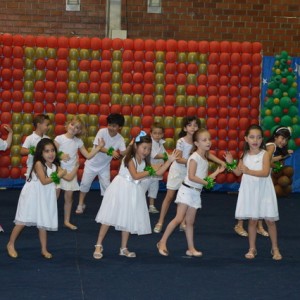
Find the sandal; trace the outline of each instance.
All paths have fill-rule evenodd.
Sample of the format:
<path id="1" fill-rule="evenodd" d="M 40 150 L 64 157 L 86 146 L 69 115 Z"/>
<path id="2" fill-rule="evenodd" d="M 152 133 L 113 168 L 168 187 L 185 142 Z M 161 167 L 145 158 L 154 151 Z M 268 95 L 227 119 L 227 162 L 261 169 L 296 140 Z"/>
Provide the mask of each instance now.
<path id="1" fill-rule="evenodd" d="M 234 230 L 237 234 L 243 237 L 247 237 L 248 235 L 248 234 L 244 229 L 243 227 L 239 225 L 235 225 Z"/>
<path id="2" fill-rule="evenodd" d="M 121 256 L 125 256 L 129 258 L 134 258 L 136 257 L 136 253 L 135 252 L 131 252 L 127 249 L 129 248 L 120 248 L 120 250 L 119 255 Z"/>
<path id="3" fill-rule="evenodd" d="M 103 256 L 102 251 L 103 253 L 103 246 L 98 244 L 95 245 L 95 250 L 93 254 L 94 259 L 101 259 Z"/>
<path id="4" fill-rule="evenodd" d="M 263 227 L 258 227 L 257 229 L 257 233 L 265 237 L 269 237 L 269 233 L 265 230 L 264 229 Z"/>
<path id="5" fill-rule="evenodd" d="M 162 227 L 163 225 L 159 223 L 158 222 L 155 226 L 153 231 L 156 233 L 160 233 L 162 231 Z"/>
<path id="6" fill-rule="evenodd" d="M 47 252 L 43 253 L 41 253 L 42 257 L 46 259 L 52 259 L 53 257 L 53 255 L 51 253 Z"/>
<path id="7" fill-rule="evenodd" d="M 160 244 L 158 243 L 156 244 L 159 254 L 163 256 L 169 256 L 169 254 L 168 250 L 164 249 L 160 249 Z"/>
<path id="8" fill-rule="evenodd" d="M 250 260 L 255 258 L 257 254 L 257 250 L 254 248 L 250 248 L 248 252 L 248 253 L 245 254 L 245 258 L 247 259 L 251 259 Z"/>
<path id="9" fill-rule="evenodd" d="M 70 223 L 64 223 L 64 227 L 73 231 L 76 231 L 78 229 L 77 226 L 74 225 Z"/>
<path id="10" fill-rule="evenodd" d="M 282 260 L 283 257 L 282 256 L 279 250 L 279 248 L 275 248 L 271 250 L 272 259 L 278 261 L 278 260 Z"/>
<path id="11" fill-rule="evenodd" d="M 180 224 L 179 231 L 184 232 L 185 232 L 186 228 L 186 224 Z"/>
<path id="12" fill-rule="evenodd" d="M 82 205 L 78 205 L 76 210 L 75 213 L 78 214 L 83 214 L 86 207 L 86 205 L 84 204 Z"/>
<path id="13" fill-rule="evenodd" d="M 200 251 L 195 250 L 193 251 L 187 250 L 186 253 L 187 256 L 194 257 L 192 256 L 197 257 L 202 257 L 203 255 L 204 254 Z"/>

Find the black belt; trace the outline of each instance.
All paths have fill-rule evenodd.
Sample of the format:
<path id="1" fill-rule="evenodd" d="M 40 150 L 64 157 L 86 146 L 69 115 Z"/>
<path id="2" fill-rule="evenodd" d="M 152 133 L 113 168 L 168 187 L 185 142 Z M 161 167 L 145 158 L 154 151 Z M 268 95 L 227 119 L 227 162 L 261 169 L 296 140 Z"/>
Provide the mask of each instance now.
<path id="1" fill-rule="evenodd" d="M 194 187 L 193 187 L 189 185 L 184 182 L 182 182 L 182 186 L 183 185 L 191 189 L 201 192 L 201 189 Z"/>

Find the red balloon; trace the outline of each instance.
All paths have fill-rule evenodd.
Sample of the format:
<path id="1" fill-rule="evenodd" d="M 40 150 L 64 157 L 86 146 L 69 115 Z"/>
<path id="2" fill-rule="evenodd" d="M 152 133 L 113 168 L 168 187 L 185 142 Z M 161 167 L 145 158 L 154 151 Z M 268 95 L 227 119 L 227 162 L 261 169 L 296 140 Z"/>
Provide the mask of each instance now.
<path id="1" fill-rule="evenodd" d="M 165 112 L 165 110 L 164 106 L 156 106 L 154 110 L 154 115 L 157 116 L 163 116 Z"/>
<path id="2" fill-rule="evenodd" d="M 206 108 L 204 107 L 199 107 L 197 110 L 197 116 L 200 118 L 205 118 L 206 116 Z"/>
<path id="3" fill-rule="evenodd" d="M 240 118 L 239 123 L 239 128 L 243 130 L 246 130 L 249 126 L 250 125 L 249 120 L 248 118 Z"/>
<path id="4" fill-rule="evenodd" d="M 134 105 L 132 108 L 132 115 L 135 116 L 141 116 L 143 112 L 143 109 L 141 105 Z"/>
<path id="5" fill-rule="evenodd" d="M 151 116 L 146 116 L 142 117 L 142 126 L 145 128 L 150 128 L 153 123 L 153 117 Z M 165 138 L 166 136 L 166 131 L 165 133 Z"/>
<path id="6" fill-rule="evenodd" d="M 218 138 L 218 139 L 222 140 L 226 140 L 227 136 L 227 130 L 225 129 L 219 129 L 217 134 Z"/>
<path id="7" fill-rule="evenodd" d="M 218 109 L 218 114 L 220 118 L 227 118 L 228 114 L 228 108 L 224 107 Z"/>
<path id="8" fill-rule="evenodd" d="M 228 123 L 227 118 L 219 118 L 218 121 L 218 127 L 219 129 L 223 129 L 227 128 Z"/>
<path id="9" fill-rule="evenodd" d="M 235 117 L 235 118 L 239 116 L 239 109 L 236 107 L 230 107 L 229 110 L 229 117 L 232 118 L 230 117 Z"/>
<path id="10" fill-rule="evenodd" d="M 200 41 L 198 44 L 198 48 L 200 53 L 204 53 L 205 54 L 209 51 L 210 47 L 210 43 L 207 41 Z"/>
<path id="11" fill-rule="evenodd" d="M 208 129 L 209 132 L 211 136 L 211 139 L 216 139 L 217 135 L 217 130 L 215 129 Z"/>
<path id="12" fill-rule="evenodd" d="M 67 106 L 67 110 L 68 114 L 76 114 L 77 112 L 77 105 L 74 103 L 69 103 Z"/>
<path id="13" fill-rule="evenodd" d="M 211 118 L 210 116 L 208 119 L 207 117 L 206 125 L 208 129 L 215 129 L 217 126 L 217 119 L 213 117 Z"/>
<path id="14" fill-rule="evenodd" d="M 197 108 L 195 107 L 188 107 L 186 113 L 187 116 L 190 117 L 188 116 L 193 116 L 197 115 Z"/>
<path id="15" fill-rule="evenodd" d="M 238 135 L 238 133 L 237 129 L 229 129 L 228 132 L 228 137 L 230 140 L 234 140 L 237 139 Z"/>
<path id="16" fill-rule="evenodd" d="M 113 105 L 112 105 L 110 110 L 112 114 L 113 113 L 120 114 L 121 112 L 121 106 L 119 104 L 115 104 Z"/>
<path id="17" fill-rule="evenodd" d="M 207 116 L 211 118 L 216 118 L 218 116 L 218 112 L 217 108 L 213 107 L 208 107 L 207 110 Z"/>
<path id="18" fill-rule="evenodd" d="M 239 123 L 237 118 L 230 118 L 228 121 L 228 128 L 231 129 L 235 129 L 235 131 L 238 127 L 238 125 Z"/>
<path id="19" fill-rule="evenodd" d="M 106 121 L 106 116 L 110 114 L 110 106 L 107 104 L 101 104 L 99 109 L 100 115 L 101 117 L 101 115 L 105 115 L 105 119 Z M 120 113 L 121 109 L 121 106 L 116 104 L 117 106 L 112 109 L 115 111 L 119 111 Z M 100 125 L 104 125 L 108 123 L 102 124 L 103 120 L 102 119 L 101 121 L 99 116 L 99 121 Z"/>
<path id="20" fill-rule="evenodd" d="M 218 148 L 220 150 L 226 150 L 227 148 L 227 144 L 226 140 L 218 140 L 218 144 L 217 142 Z"/>
<path id="21" fill-rule="evenodd" d="M 210 52 L 220 52 L 220 43 L 217 41 L 211 41 L 209 44 L 209 48 Z"/>
<path id="22" fill-rule="evenodd" d="M 150 105 L 145 105 L 143 109 L 143 112 L 144 116 L 152 116 L 153 114 L 153 107 Z"/>

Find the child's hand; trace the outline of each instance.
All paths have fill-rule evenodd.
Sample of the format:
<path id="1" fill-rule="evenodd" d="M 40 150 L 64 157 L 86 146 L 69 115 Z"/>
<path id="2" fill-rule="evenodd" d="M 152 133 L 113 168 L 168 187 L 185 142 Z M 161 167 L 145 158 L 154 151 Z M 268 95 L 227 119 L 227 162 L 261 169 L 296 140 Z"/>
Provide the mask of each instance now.
<path id="1" fill-rule="evenodd" d="M 181 152 L 180 150 L 175 149 L 170 156 L 169 154 L 168 157 L 168 161 L 171 162 L 175 161 L 176 159 L 180 158 Z"/>
<path id="2" fill-rule="evenodd" d="M 58 177 L 61 178 L 67 174 L 67 171 L 65 169 L 61 169 L 61 167 L 58 172 Z"/>
<path id="3" fill-rule="evenodd" d="M 291 156 L 294 152 L 294 151 L 289 149 L 288 152 Z"/>
<path id="4" fill-rule="evenodd" d="M 105 146 L 105 142 L 103 138 L 99 138 L 98 141 L 98 145 L 99 149 L 103 148 Z"/>
<path id="5" fill-rule="evenodd" d="M 249 168 L 244 165 L 242 161 L 239 165 L 239 168 L 240 172 L 244 173 L 242 174 L 247 174 L 249 170 Z"/>
<path id="6" fill-rule="evenodd" d="M 2 126 L 4 127 L 7 132 L 8 130 L 8 133 L 13 133 L 13 131 L 11 127 L 5 124 L 5 125 Z"/>
<path id="7" fill-rule="evenodd" d="M 232 155 L 228 150 L 223 156 L 227 163 L 232 163 L 233 161 L 233 156 Z M 226 164 L 225 162 L 225 166 L 226 168 Z"/>
<path id="8" fill-rule="evenodd" d="M 218 166 L 216 170 L 211 174 L 209 176 L 210 178 L 215 179 L 217 175 L 225 171 L 226 167 L 222 166 Z"/>
<path id="9" fill-rule="evenodd" d="M 135 139 L 133 137 L 132 139 L 128 145 L 129 146 L 133 146 Z"/>
<path id="10" fill-rule="evenodd" d="M 112 156 L 114 159 L 119 159 L 120 157 L 120 153 L 117 151 L 113 151 Z"/>
<path id="11" fill-rule="evenodd" d="M 66 162 L 70 160 L 70 158 L 69 154 L 65 153 L 64 152 L 61 156 L 61 160 L 65 162 Z"/>

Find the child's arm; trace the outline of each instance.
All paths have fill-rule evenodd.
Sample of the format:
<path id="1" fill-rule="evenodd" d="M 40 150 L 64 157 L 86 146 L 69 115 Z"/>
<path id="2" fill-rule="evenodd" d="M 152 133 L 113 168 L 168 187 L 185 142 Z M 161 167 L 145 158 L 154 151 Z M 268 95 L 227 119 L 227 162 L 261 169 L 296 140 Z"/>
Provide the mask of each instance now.
<path id="1" fill-rule="evenodd" d="M 75 166 L 70 173 L 67 173 L 63 176 L 61 177 L 65 180 L 68 181 L 74 180 L 73 179 L 76 175 L 79 167 L 79 163 L 78 160 Z M 59 167 L 59 171 L 61 168 L 62 167 Z"/>
<path id="2" fill-rule="evenodd" d="M 132 146 L 133 146 L 134 142 L 134 137 L 130 142 L 127 147 L 124 151 L 120 151 L 121 156 L 124 157 L 129 151 Z"/>
<path id="3" fill-rule="evenodd" d="M 102 148 L 103 146 L 104 148 L 105 143 L 103 139 L 103 138 L 99 139 L 98 140 L 98 145 L 89 152 L 88 152 L 84 146 L 83 146 L 80 148 L 79 149 L 81 153 L 86 159 L 90 159 L 94 157 Z"/>
<path id="4" fill-rule="evenodd" d="M 232 164 L 233 162 L 233 157 L 231 153 L 230 152 L 226 152 L 224 155 L 224 158 L 227 163 Z M 241 176 L 242 174 L 242 173 L 239 167 L 242 162 L 242 160 L 240 160 L 238 165 L 237 168 L 233 169 L 232 170 L 233 173 L 237 176 Z"/>
<path id="5" fill-rule="evenodd" d="M 238 167 L 243 174 L 247 174 L 252 176 L 261 177 L 267 177 L 270 173 L 270 158 L 268 153 L 265 153 L 263 157 L 263 165 L 261 170 L 252 170 L 247 167 L 241 162 Z"/>
<path id="6" fill-rule="evenodd" d="M 42 164 L 42 163 L 38 161 L 35 165 L 35 166 L 34 170 L 37 175 L 37 176 L 42 184 L 45 185 L 49 184 L 53 182 L 52 178 L 47 176 L 45 172 L 45 168 Z M 67 171 L 60 168 L 59 169 L 57 173 L 57 174 L 59 178 L 63 177 L 66 173 L 66 172 Z"/>
<path id="7" fill-rule="evenodd" d="M 209 160 L 214 162 L 221 166 L 226 167 L 226 163 L 217 157 L 213 154 L 209 152 L 208 153 L 208 158 Z"/>
<path id="8" fill-rule="evenodd" d="M 162 165 L 159 168 L 156 172 L 156 175 L 160 176 L 164 174 L 165 171 L 169 168 L 173 161 L 177 160 L 177 158 L 183 153 L 179 150 L 177 150 L 175 149 L 172 153 L 172 154 L 168 156 L 168 160 Z"/>

